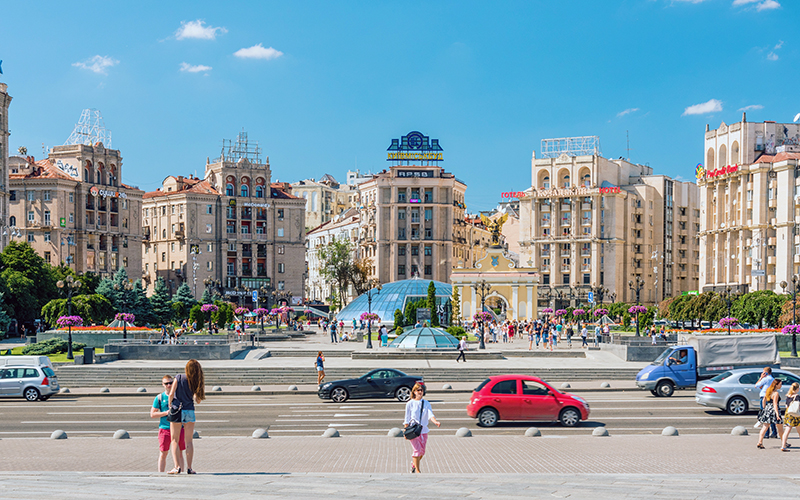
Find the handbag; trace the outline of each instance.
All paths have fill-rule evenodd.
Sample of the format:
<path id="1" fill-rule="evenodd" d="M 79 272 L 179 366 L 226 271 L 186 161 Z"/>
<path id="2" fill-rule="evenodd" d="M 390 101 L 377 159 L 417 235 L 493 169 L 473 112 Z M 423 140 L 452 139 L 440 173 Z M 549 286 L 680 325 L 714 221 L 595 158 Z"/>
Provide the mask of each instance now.
<path id="1" fill-rule="evenodd" d="M 169 408 L 169 412 L 166 419 L 170 422 L 181 422 L 182 403 L 179 403 L 178 407 L 172 406 Z"/>
<path id="2" fill-rule="evenodd" d="M 794 399 L 788 407 L 786 411 L 787 415 L 796 417 L 800 417 L 800 399 Z"/>
<path id="3" fill-rule="evenodd" d="M 423 426 L 419 421 L 421 421 L 424 408 L 424 398 L 421 402 L 420 414 L 418 421 L 410 424 L 405 428 L 403 434 L 405 439 L 410 440 L 416 439 L 418 437 L 422 434 Z"/>

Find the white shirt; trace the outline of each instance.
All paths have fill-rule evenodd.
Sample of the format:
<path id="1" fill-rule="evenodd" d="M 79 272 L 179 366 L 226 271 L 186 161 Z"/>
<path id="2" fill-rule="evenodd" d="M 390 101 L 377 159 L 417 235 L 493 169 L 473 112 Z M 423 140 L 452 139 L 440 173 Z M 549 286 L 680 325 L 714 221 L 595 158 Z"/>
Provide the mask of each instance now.
<path id="1" fill-rule="evenodd" d="M 462 339 L 459 343 L 459 350 L 466 350 L 467 344 L 467 342 L 466 341 Z"/>
<path id="2" fill-rule="evenodd" d="M 405 426 L 413 422 L 418 422 L 420 417 L 420 404 L 424 402 L 424 408 L 422 412 L 422 417 L 420 423 L 423 425 L 422 434 L 425 434 L 429 432 L 428 423 L 430 418 L 435 418 L 430 403 L 425 400 L 409 400 L 406 405 L 404 424 Z"/>

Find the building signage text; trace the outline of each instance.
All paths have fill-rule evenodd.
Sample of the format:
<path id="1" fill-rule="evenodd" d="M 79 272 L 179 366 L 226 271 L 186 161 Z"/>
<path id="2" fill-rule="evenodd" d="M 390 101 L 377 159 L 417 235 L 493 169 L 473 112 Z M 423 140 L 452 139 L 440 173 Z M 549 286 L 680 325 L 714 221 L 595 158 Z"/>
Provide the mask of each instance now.
<path id="1" fill-rule="evenodd" d="M 706 177 L 709 178 L 717 177 L 722 175 L 734 173 L 738 171 L 738 165 L 729 166 L 721 167 L 715 170 L 710 170 L 706 172 Z"/>
<path id="2" fill-rule="evenodd" d="M 269 203 L 260 203 L 246 202 L 242 204 L 242 206 L 247 207 L 252 207 L 267 208 L 271 207 Z"/>
<path id="3" fill-rule="evenodd" d="M 443 161 L 442 149 L 438 142 L 438 139 L 431 139 L 417 131 L 413 131 L 399 139 L 393 139 L 389 149 L 388 147 L 387 161 L 423 161 L 434 162 Z"/>
<path id="4" fill-rule="evenodd" d="M 533 192 L 530 196 L 537 198 L 563 197 L 572 196 L 586 196 L 592 194 L 590 188 L 581 187 L 579 188 L 571 188 L 559 189 L 555 188 L 538 190 Z"/>
<path id="5" fill-rule="evenodd" d="M 73 165 L 63 162 L 60 158 L 56 162 L 56 166 L 61 170 L 67 174 L 74 178 L 79 178 L 79 174 L 77 168 Z"/>
<path id="6" fill-rule="evenodd" d="M 122 198 L 127 199 L 127 194 L 122 192 L 116 191 L 112 191 L 100 189 L 96 186 L 93 186 L 90 190 L 90 194 L 96 197 L 101 195 L 104 199 L 108 197 L 117 198 Z"/>
<path id="7" fill-rule="evenodd" d="M 524 192 L 505 192 L 501 193 L 501 198 L 522 198 L 526 195 L 525 194 Z"/>
<path id="8" fill-rule="evenodd" d="M 434 170 L 397 170 L 397 178 L 434 178 Z"/>
<path id="9" fill-rule="evenodd" d="M 599 190 L 600 194 L 610 194 L 621 193 L 621 188 L 618 186 L 610 186 L 608 187 L 603 187 L 599 188 Z"/>

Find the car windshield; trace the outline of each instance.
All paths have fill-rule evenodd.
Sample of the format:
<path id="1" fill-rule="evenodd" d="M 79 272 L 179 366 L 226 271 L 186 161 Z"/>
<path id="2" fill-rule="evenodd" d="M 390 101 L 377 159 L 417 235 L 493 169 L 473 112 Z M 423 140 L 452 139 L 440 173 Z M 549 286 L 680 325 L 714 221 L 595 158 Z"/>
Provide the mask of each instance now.
<path id="1" fill-rule="evenodd" d="M 654 365 L 661 365 L 667 357 L 672 351 L 674 349 L 670 348 L 667 348 L 666 350 L 662 352 L 662 354 L 657 357 L 651 364 Z"/>
<path id="2" fill-rule="evenodd" d="M 476 389 L 475 387 L 474 392 L 480 392 L 483 387 L 489 382 L 490 382 L 490 379 L 485 379 Z"/>
<path id="3" fill-rule="evenodd" d="M 732 372 L 728 371 L 726 371 L 710 379 L 713 382 L 719 382 L 724 380 L 732 375 Z"/>
<path id="4" fill-rule="evenodd" d="M 49 367 L 46 366 L 42 368 L 42 369 L 46 376 L 51 377 L 55 377 L 55 374 L 53 370 Z"/>

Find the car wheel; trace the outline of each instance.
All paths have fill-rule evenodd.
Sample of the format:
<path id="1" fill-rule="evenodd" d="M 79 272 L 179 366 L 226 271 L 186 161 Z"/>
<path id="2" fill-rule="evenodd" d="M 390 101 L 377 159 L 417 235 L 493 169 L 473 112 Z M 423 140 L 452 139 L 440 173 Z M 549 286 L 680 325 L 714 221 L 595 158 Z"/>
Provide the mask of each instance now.
<path id="1" fill-rule="evenodd" d="M 349 396 L 347 390 L 341 387 L 335 387 L 331 392 L 331 400 L 337 403 L 341 403 L 346 401 Z"/>
<path id="2" fill-rule="evenodd" d="M 23 393 L 24 396 L 26 400 L 31 401 L 37 401 L 40 397 L 40 393 L 37 389 L 33 387 L 28 387 L 30 388 L 25 389 Z"/>
<path id="3" fill-rule="evenodd" d="M 492 427 L 496 425 L 499 420 L 499 416 L 497 411 L 491 408 L 485 408 L 480 411 L 478 415 L 478 421 L 479 425 L 486 427 Z"/>
<path id="4" fill-rule="evenodd" d="M 659 396 L 665 397 L 669 397 L 673 395 L 674 391 L 674 386 L 671 382 L 663 381 L 657 385 L 656 390 Z"/>
<path id="5" fill-rule="evenodd" d="M 562 410 L 559 416 L 559 420 L 562 425 L 566 427 L 573 427 L 577 425 L 580 421 L 580 414 L 577 409 L 570 407 Z"/>
<path id="6" fill-rule="evenodd" d="M 659 395 L 657 391 L 655 390 L 650 390 L 651 394 L 654 396 L 659 397 Z"/>
<path id="7" fill-rule="evenodd" d="M 408 386 L 403 386 L 398 388 L 395 395 L 399 402 L 408 402 L 411 398 L 411 390 Z"/>
<path id="8" fill-rule="evenodd" d="M 741 415 L 745 413 L 748 408 L 747 402 L 743 397 L 736 396 L 729 400 L 726 406 L 726 411 L 731 415 Z"/>

